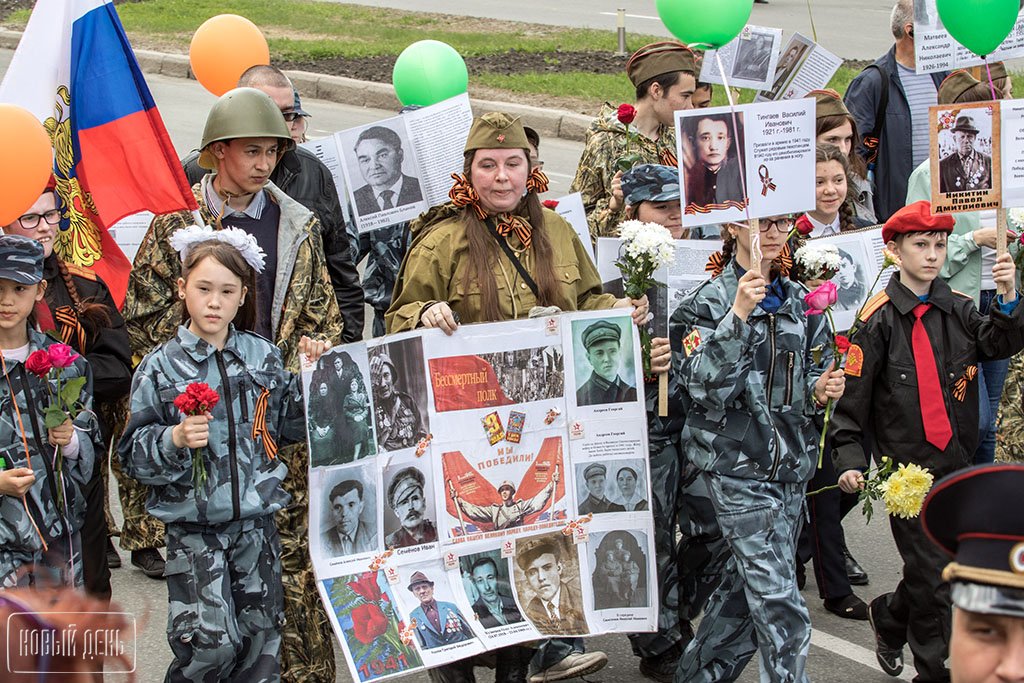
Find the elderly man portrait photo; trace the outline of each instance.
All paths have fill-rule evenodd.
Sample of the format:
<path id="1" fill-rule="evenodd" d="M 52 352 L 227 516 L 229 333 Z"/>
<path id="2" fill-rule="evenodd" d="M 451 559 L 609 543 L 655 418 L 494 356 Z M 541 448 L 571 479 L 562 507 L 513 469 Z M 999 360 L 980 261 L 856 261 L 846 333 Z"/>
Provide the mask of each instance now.
<path id="1" fill-rule="evenodd" d="M 992 188 L 992 158 L 978 148 L 978 136 L 980 132 L 975 117 L 981 113 L 970 116 L 959 115 L 951 131 L 954 144 L 954 151 L 939 161 L 940 178 L 940 193 L 950 193 L 979 190 L 988 190 Z"/>
<path id="2" fill-rule="evenodd" d="M 416 467 L 409 466 L 397 471 L 387 488 L 387 502 L 400 526 L 386 537 L 385 546 L 389 549 L 414 546 L 437 541 L 437 531 L 435 525 L 428 517 L 428 501 L 424 491 L 425 481 L 424 474 Z"/>
<path id="3" fill-rule="evenodd" d="M 434 596 L 434 583 L 421 571 L 415 571 L 411 576 L 408 588 L 419 601 L 419 606 L 412 610 L 410 616 L 415 623 L 416 633 L 422 647 L 426 649 L 432 649 L 472 639 L 474 634 L 455 604 L 449 602 L 437 601 Z"/>
<path id="4" fill-rule="evenodd" d="M 470 577 L 478 595 L 477 599 L 473 602 L 472 607 L 481 625 L 486 629 L 490 629 L 521 622 L 523 618 L 514 599 L 509 592 L 507 580 L 498 569 L 498 554 L 496 550 L 476 557 L 469 566 Z M 464 563 L 471 558 L 461 558 Z M 506 565 L 503 559 L 501 565 Z"/>
<path id="5" fill-rule="evenodd" d="M 623 349 L 622 328 L 613 322 L 599 320 L 590 324 L 583 330 L 580 340 L 586 352 L 586 359 L 591 369 L 591 374 L 578 388 L 576 394 L 577 406 L 584 406 L 635 401 L 637 397 L 635 385 L 624 380 L 619 374 Z M 627 358 L 632 358 L 631 354 L 627 354 Z M 626 347 L 631 350 L 631 343 Z"/>
<path id="6" fill-rule="evenodd" d="M 579 570 L 578 559 L 573 553 L 573 548 L 559 538 L 547 535 L 516 541 L 516 563 L 523 573 L 526 586 L 520 586 L 520 596 L 524 595 L 524 589 L 533 594 L 526 607 L 526 615 L 539 632 L 550 635 L 580 635 L 588 633 L 582 602 L 582 596 L 578 581 Z"/>
<path id="7" fill-rule="evenodd" d="M 368 509 L 367 520 L 363 515 L 365 504 L 363 483 L 354 479 L 346 479 L 335 485 L 331 490 L 328 497 L 329 509 L 326 521 L 330 524 L 322 533 L 322 546 L 327 557 L 335 557 L 377 550 L 376 522 L 372 517 L 372 504 Z"/>
<path id="8" fill-rule="evenodd" d="M 354 146 L 354 150 L 360 173 L 366 184 L 356 189 L 353 194 L 358 214 L 363 216 L 422 201 L 423 197 L 418 180 L 402 172 L 404 154 L 401 137 L 392 129 L 382 126 L 371 126 L 361 132 Z"/>

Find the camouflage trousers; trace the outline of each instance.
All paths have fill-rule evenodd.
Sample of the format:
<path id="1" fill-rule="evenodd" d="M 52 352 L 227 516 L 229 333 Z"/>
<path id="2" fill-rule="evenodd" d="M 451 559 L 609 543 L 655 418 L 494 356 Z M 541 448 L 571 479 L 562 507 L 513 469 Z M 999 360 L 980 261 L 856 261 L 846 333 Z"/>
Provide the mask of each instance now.
<path id="1" fill-rule="evenodd" d="M 334 635 L 319 596 L 309 554 L 308 505 L 308 452 L 304 443 L 283 448 L 280 455 L 288 466 L 288 475 L 282 484 L 292 497 L 290 505 L 276 514 L 277 527 L 281 537 L 281 558 L 286 622 L 282 631 L 281 663 L 283 680 L 287 683 L 331 683 L 335 682 Z"/>
<path id="2" fill-rule="evenodd" d="M 756 481 L 703 472 L 701 477 L 704 481 L 726 544 L 728 554 L 718 586 L 710 597 L 697 633 L 684 652 L 675 676 L 675 683 L 735 681 L 756 650 L 760 654 L 761 681 L 800 682 L 808 680 L 805 670 L 811 635 L 809 615 L 796 583 L 794 558 L 805 488 L 802 484 Z"/>
<path id="3" fill-rule="evenodd" d="M 674 650 L 684 639 L 680 626 L 678 579 L 679 555 L 679 543 L 676 536 L 677 505 L 682 459 L 678 441 L 651 436 L 649 447 L 649 457 L 652 486 L 655 554 L 656 560 L 659 597 L 658 630 L 653 633 L 638 633 L 629 635 L 634 654 L 640 657 L 654 657 Z M 685 628 L 688 640 L 691 633 L 687 622 Z"/>
<path id="4" fill-rule="evenodd" d="M 167 524 L 167 554 L 165 575 L 168 589 L 168 641 L 174 656 L 165 678 L 166 682 L 200 682 L 234 680 L 251 682 L 278 681 L 280 676 L 279 656 L 283 615 L 279 540 L 273 517 L 265 517 L 211 526 Z"/>
<path id="5" fill-rule="evenodd" d="M 39 552 L 34 556 L 27 552 L 3 550 L 0 554 L 0 589 L 7 589 L 19 587 L 38 587 L 46 590 L 54 586 L 67 586 L 82 587 L 84 582 L 81 549 L 81 534 L 77 532 L 69 537 L 47 538 L 48 550 Z"/>
<path id="6" fill-rule="evenodd" d="M 698 616 L 717 585 L 729 553 L 721 533 L 705 480 L 699 469 L 684 461 L 678 496 L 678 516 L 681 538 L 678 554 L 678 594 L 679 620 L 685 639 L 688 643 L 693 635 L 690 624 Z"/>

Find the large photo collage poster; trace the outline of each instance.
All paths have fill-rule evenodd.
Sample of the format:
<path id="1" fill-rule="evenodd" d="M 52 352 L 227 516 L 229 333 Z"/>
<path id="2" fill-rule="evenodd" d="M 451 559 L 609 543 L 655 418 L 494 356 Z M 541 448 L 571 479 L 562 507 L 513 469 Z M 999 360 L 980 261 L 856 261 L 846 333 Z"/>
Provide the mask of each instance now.
<path id="1" fill-rule="evenodd" d="M 495 648 L 549 636 L 575 636 L 656 630 L 657 605 L 645 412 L 639 342 L 628 311 L 597 311 L 518 321 L 463 326 L 451 337 L 438 330 L 421 330 L 334 348 L 303 374 L 310 454 L 310 548 L 319 589 L 355 681 L 375 680 L 455 661 Z"/>

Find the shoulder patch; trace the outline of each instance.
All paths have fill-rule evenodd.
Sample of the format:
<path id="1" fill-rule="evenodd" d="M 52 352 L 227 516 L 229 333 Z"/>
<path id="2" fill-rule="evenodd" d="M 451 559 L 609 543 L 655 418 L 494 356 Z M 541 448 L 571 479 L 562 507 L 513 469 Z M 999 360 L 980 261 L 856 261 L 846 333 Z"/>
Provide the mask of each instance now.
<path id="1" fill-rule="evenodd" d="M 93 281 L 97 281 L 98 277 L 93 271 L 73 263 L 65 261 L 65 265 L 69 273 L 75 276 Z"/>
<path id="2" fill-rule="evenodd" d="M 685 355 L 688 357 L 698 348 L 701 342 L 701 338 L 699 330 L 695 328 L 683 339 L 682 344 Z"/>
<path id="3" fill-rule="evenodd" d="M 862 348 L 856 344 L 851 344 L 848 350 L 845 365 L 845 374 L 849 376 L 860 377 L 862 373 L 864 358 Z"/>
<path id="4" fill-rule="evenodd" d="M 871 297 L 864 305 L 860 315 L 860 320 L 865 323 L 875 313 L 890 300 L 888 295 L 884 290 Z"/>

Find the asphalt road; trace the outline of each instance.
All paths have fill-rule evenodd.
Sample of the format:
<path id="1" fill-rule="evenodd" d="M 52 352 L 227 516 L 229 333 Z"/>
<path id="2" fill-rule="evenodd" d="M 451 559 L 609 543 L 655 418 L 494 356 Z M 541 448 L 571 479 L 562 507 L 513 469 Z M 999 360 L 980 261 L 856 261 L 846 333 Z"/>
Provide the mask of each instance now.
<path id="1" fill-rule="evenodd" d="M 785 29 L 787 35 L 796 30 L 812 38 L 812 29 L 808 6 L 812 9 L 818 41 L 828 49 L 846 59 L 875 59 L 892 45 L 889 17 L 893 4 L 893 0 L 769 0 L 770 4 L 755 4 L 749 23 Z M 616 10 L 623 7 L 627 12 L 627 32 L 669 36 L 668 32 L 658 17 L 654 0 L 561 0 L 556 3 L 549 0 L 518 0 L 514 2 L 467 0 L 341 0 L 346 3 L 418 11 L 427 11 L 505 20 L 601 29 L 616 32 Z M 708 0 L 708 6 L 714 6 L 717 0 Z"/>
<path id="2" fill-rule="evenodd" d="M 804 595 L 808 601 L 814 629 L 808 667 L 811 679 L 823 682 L 881 683 L 892 680 L 878 669 L 871 650 L 873 641 L 868 623 L 842 620 L 824 611 L 809 571 L 809 583 Z M 124 567 L 113 572 L 114 602 L 138 619 L 139 637 L 136 643 L 140 683 L 156 683 L 162 679 L 171 656 L 165 639 L 166 613 L 166 590 L 162 581 L 150 579 L 129 564 L 127 553 L 122 553 Z M 182 156 L 199 143 L 207 111 L 214 100 L 196 82 L 157 76 L 147 76 L 148 81 L 177 150 Z M 849 546 L 871 575 L 871 585 L 857 591 L 865 600 L 892 589 L 898 581 L 900 562 L 883 517 L 877 517 L 869 526 L 855 513 L 850 515 L 846 527 Z M 307 99 L 303 104 L 313 115 L 313 133 L 317 136 L 387 117 L 392 113 Z M 588 641 L 588 648 L 604 650 L 609 656 L 609 666 L 588 680 L 606 682 L 637 681 L 636 663 L 625 635 L 595 637 Z M 578 143 L 550 139 L 542 143 L 542 156 L 553 182 L 552 196 L 566 191 L 583 147 Z M 740 680 L 751 683 L 758 680 L 756 663 L 752 663 Z M 12 51 L 0 50 L 0 69 L 6 69 Z M 343 663 L 338 659 L 339 681 L 351 681 Z M 116 495 L 111 491 L 111 499 L 119 520 L 120 510 Z M 416 682 L 429 680 L 425 674 L 405 678 Z M 493 681 L 491 672 L 483 672 L 481 681 Z M 107 680 L 123 680 L 123 676 L 110 675 Z"/>

